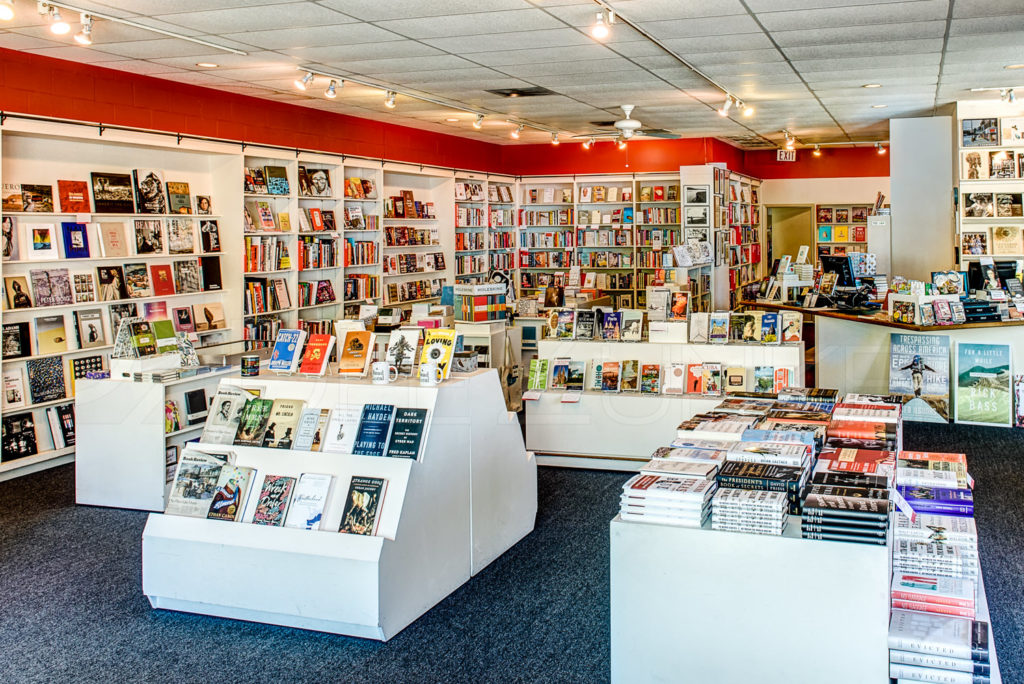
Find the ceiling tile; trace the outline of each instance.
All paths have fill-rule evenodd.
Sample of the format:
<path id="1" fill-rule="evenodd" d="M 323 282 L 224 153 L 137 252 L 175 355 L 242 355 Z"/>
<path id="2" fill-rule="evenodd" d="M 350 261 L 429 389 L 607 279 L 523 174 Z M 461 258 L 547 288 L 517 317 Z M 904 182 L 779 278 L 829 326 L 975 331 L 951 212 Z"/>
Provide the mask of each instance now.
<path id="1" fill-rule="evenodd" d="M 393 0 L 389 1 L 373 0 L 322 0 L 320 4 L 356 17 L 361 20 L 373 22 L 480 12 L 481 4 L 480 0 Z M 523 9 L 528 4 L 521 0 L 486 0 L 486 7 L 494 11 Z"/>
<path id="2" fill-rule="evenodd" d="M 871 26 L 894 23 L 945 20 L 949 6 L 948 0 L 917 0 L 912 2 L 896 2 L 821 9 L 802 9 L 798 11 L 775 11 L 758 13 L 757 17 L 768 31 L 805 30 L 840 27 Z"/>
<path id="3" fill-rule="evenodd" d="M 376 43 L 380 41 L 401 40 L 400 36 L 376 27 L 364 24 L 339 24 L 327 26 L 316 26 L 300 28 L 279 29 L 223 34 L 223 37 L 267 49 L 307 48 L 343 44 Z"/>
<path id="4" fill-rule="evenodd" d="M 323 26 L 355 22 L 355 19 L 334 10 L 310 2 L 264 5 L 255 7 L 168 13 L 157 13 L 154 18 L 173 25 L 186 27 L 210 34 L 221 34 L 263 30 L 270 25 L 282 29 L 301 27 Z M 172 2 L 166 9 L 177 9 Z"/>
<path id="5" fill-rule="evenodd" d="M 521 9 L 519 10 L 479 12 L 439 16 L 426 20 L 420 18 L 395 20 L 379 22 L 375 25 L 414 39 L 441 38 L 452 36 L 493 35 L 496 29 L 513 29 L 517 31 L 526 31 L 563 28 L 565 24 L 541 9 Z"/>
<path id="6" fill-rule="evenodd" d="M 500 51 L 519 49 L 555 48 L 570 45 L 592 44 L 592 39 L 576 30 L 568 28 L 546 30 L 502 32 L 490 35 L 428 39 L 423 42 L 435 47 L 457 54 Z"/>
<path id="7" fill-rule="evenodd" d="M 795 62 L 805 60 L 825 59 L 847 57 L 856 57 L 873 54 L 880 47 L 880 43 L 857 43 L 836 41 L 831 44 L 788 48 L 784 50 L 786 57 Z M 931 54 L 937 57 L 941 51 L 943 42 L 942 37 L 932 39 L 902 40 L 884 44 L 885 56 L 919 54 Z"/>

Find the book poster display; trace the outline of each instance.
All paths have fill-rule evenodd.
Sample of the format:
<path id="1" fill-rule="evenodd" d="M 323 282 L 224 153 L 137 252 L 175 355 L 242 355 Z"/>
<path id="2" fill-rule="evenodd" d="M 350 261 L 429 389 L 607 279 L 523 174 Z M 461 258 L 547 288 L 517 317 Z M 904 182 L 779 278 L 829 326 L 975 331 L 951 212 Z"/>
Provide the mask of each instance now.
<path id="1" fill-rule="evenodd" d="M 890 345 L 889 391 L 904 398 L 903 416 L 905 420 L 947 423 L 950 417 L 949 407 L 950 387 L 950 343 L 949 336 L 899 333 L 891 333 Z"/>
<path id="2" fill-rule="evenodd" d="M 956 344 L 956 368 L 957 385 L 955 396 L 955 421 L 961 423 L 983 425 L 1013 426 L 1013 416 L 1013 396 L 1011 388 L 1012 371 L 1011 364 L 1011 351 L 1009 345 L 963 343 Z"/>

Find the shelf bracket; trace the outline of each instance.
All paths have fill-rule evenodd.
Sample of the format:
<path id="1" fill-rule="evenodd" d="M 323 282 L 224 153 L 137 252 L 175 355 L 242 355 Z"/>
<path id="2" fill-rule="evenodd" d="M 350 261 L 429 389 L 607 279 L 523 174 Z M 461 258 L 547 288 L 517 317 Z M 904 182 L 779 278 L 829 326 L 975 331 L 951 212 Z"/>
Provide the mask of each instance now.
<path id="1" fill-rule="evenodd" d="M 0 111 L 0 126 L 1 126 L 5 123 L 7 116 L 6 112 Z"/>
<path id="2" fill-rule="evenodd" d="M 101 123 L 98 124 L 98 133 L 99 137 L 103 137 L 102 136 L 106 127 Z"/>
<path id="3" fill-rule="evenodd" d="M 182 142 L 183 138 L 182 134 L 180 132 L 176 134 L 177 142 L 177 144 L 180 146 Z"/>

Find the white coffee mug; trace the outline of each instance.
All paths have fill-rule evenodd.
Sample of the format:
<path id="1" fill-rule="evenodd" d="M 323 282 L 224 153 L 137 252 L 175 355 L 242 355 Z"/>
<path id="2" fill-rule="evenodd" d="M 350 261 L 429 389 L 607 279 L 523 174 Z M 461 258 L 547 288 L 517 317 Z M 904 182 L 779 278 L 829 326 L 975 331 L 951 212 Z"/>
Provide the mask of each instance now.
<path id="1" fill-rule="evenodd" d="M 443 379 L 443 370 L 439 367 L 435 361 L 429 361 L 419 364 L 419 381 L 421 385 L 428 386 L 433 386 L 439 384 Z"/>
<path id="2" fill-rule="evenodd" d="M 398 369 L 394 366 L 382 361 L 374 362 L 371 366 L 371 376 L 373 384 L 388 384 L 395 381 L 398 377 Z"/>

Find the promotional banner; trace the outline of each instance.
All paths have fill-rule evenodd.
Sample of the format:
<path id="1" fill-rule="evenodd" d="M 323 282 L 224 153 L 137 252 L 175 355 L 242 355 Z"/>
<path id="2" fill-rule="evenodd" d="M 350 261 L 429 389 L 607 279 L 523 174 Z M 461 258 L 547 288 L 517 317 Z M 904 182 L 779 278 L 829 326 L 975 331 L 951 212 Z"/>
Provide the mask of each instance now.
<path id="1" fill-rule="evenodd" d="M 974 424 L 1011 426 L 1013 422 L 1011 383 L 1011 351 L 1009 345 L 997 345 L 966 343 L 957 343 L 956 364 L 957 386 L 955 398 L 955 422 Z"/>

